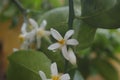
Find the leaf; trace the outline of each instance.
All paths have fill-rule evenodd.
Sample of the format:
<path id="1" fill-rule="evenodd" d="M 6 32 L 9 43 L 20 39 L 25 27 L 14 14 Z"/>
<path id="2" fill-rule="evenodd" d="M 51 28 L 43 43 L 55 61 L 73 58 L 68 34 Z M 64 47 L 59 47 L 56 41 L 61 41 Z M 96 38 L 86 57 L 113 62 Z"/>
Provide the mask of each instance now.
<path id="1" fill-rule="evenodd" d="M 76 70 L 74 77 L 74 79 L 72 80 L 84 80 L 82 76 L 79 71 Z"/>
<path id="2" fill-rule="evenodd" d="M 68 24 L 67 26 L 68 18 L 68 14 L 69 10 L 68 12 L 68 7 L 62 7 L 60 8 L 56 8 L 49 11 L 45 13 L 41 16 L 40 15 L 40 19 L 37 21 L 40 23 L 45 19 L 47 22 L 47 26 L 46 27 L 49 31 L 51 27 L 52 28 L 53 28 L 57 30 L 63 35 L 65 34 L 65 33 L 68 29 Z"/>
<path id="3" fill-rule="evenodd" d="M 81 73 L 85 80 L 88 76 L 89 76 L 90 72 L 91 63 L 89 59 L 86 57 L 82 58 L 79 58 L 77 59 L 78 69 Z"/>
<path id="4" fill-rule="evenodd" d="M 118 78 L 118 74 L 116 69 L 111 65 L 113 64 L 110 64 L 107 60 L 103 60 L 97 59 L 95 60 L 94 61 L 94 65 L 97 70 L 105 79 L 106 80 L 120 80 Z"/>
<path id="5" fill-rule="evenodd" d="M 79 41 L 79 46 L 78 44 L 77 48 L 78 54 L 82 48 L 83 49 L 84 49 L 90 46 L 93 42 L 94 38 L 97 28 L 93 28 L 93 27 L 79 20 L 76 20 L 75 24 L 74 22 L 75 34 L 75 35 L 78 41 Z"/>
<path id="6" fill-rule="evenodd" d="M 8 69 L 7 76 L 7 80 L 41 80 L 38 72 L 41 70 L 45 72 L 47 75 L 47 77 L 50 76 L 50 66 L 51 64 L 49 59 L 41 52 L 33 51 L 34 50 L 29 50 L 27 51 L 19 51 L 14 53 L 8 58 L 10 63 Z"/>
<path id="7" fill-rule="evenodd" d="M 120 14 L 119 16 L 120 12 L 120 0 L 81 0 L 82 10 L 82 15 L 81 19 L 90 25 L 92 25 L 92 27 L 107 28 L 107 29 L 114 28 L 119 28 L 120 26 L 119 22 L 120 20 Z"/>

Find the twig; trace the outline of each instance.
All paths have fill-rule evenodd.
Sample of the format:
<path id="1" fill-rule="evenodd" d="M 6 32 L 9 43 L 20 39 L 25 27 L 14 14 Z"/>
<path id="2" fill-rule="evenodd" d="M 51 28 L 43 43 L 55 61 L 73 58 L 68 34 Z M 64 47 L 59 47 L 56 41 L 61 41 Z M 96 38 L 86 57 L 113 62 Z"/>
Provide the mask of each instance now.
<path id="1" fill-rule="evenodd" d="M 18 0 L 11 0 L 18 8 L 23 15 L 24 19 L 24 21 L 27 21 L 27 11 L 23 6 Z"/>
<path id="2" fill-rule="evenodd" d="M 73 0 L 69 0 L 69 18 L 68 23 L 69 29 L 72 29 L 73 25 L 73 21 L 75 16 L 74 11 L 74 7 Z"/>

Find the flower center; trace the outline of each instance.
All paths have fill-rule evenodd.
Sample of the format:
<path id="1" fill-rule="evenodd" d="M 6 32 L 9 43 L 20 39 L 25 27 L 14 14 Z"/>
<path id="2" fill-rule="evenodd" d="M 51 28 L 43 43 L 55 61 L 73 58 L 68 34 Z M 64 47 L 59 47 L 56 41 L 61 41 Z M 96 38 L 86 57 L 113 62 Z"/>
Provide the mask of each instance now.
<path id="1" fill-rule="evenodd" d="M 39 30 L 37 33 L 38 36 L 43 36 L 45 33 L 45 31 L 43 30 Z"/>
<path id="2" fill-rule="evenodd" d="M 60 76 L 52 76 L 52 80 L 60 80 Z"/>
<path id="3" fill-rule="evenodd" d="M 57 42 L 61 43 L 60 44 L 64 45 L 65 44 L 65 40 L 63 39 Z"/>
<path id="4" fill-rule="evenodd" d="M 19 35 L 20 44 L 21 43 L 23 43 L 25 39 L 23 35 Z"/>

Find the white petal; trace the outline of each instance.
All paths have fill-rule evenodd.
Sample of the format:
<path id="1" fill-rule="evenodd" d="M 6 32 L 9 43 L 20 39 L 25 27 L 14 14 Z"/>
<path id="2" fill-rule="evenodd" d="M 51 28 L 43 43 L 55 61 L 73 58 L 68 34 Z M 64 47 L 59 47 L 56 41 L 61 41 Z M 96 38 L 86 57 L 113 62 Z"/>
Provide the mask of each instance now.
<path id="1" fill-rule="evenodd" d="M 51 72 L 52 76 L 57 76 L 58 74 L 57 64 L 55 62 L 51 64 Z"/>
<path id="2" fill-rule="evenodd" d="M 51 33 L 54 38 L 59 41 L 60 40 L 64 39 L 63 38 L 60 34 L 59 32 L 52 28 L 51 29 Z"/>
<path id="3" fill-rule="evenodd" d="M 40 49 L 41 45 L 41 37 L 37 37 L 37 49 Z"/>
<path id="4" fill-rule="evenodd" d="M 76 65 L 76 57 L 72 49 L 70 48 L 68 51 L 69 57 L 69 61 L 74 65 Z"/>
<path id="5" fill-rule="evenodd" d="M 40 29 L 45 29 L 46 25 L 47 25 L 47 21 L 45 20 L 43 20 L 40 26 Z"/>
<path id="6" fill-rule="evenodd" d="M 69 39 L 68 41 L 67 39 L 67 44 L 70 45 L 78 45 L 80 43 L 75 39 Z"/>
<path id="7" fill-rule="evenodd" d="M 62 47 L 62 53 L 65 59 L 69 60 L 69 58 L 66 45 Z"/>
<path id="8" fill-rule="evenodd" d="M 51 45 L 47 48 L 50 50 L 54 50 L 60 48 L 61 45 L 59 43 L 55 43 Z"/>
<path id="9" fill-rule="evenodd" d="M 70 30 L 68 31 L 67 31 L 64 37 L 65 40 L 66 38 L 66 40 L 71 37 L 74 33 L 74 30 Z"/>
<path id="10" fill-rule="evenodd" d="M 70 80 L 70 78 L 69 74 L 65 74 L 61 76 L 60 79 L 61 80 Z"/>
<path id="11" fill-rule="evenodd" d="M 27 25 L 28 24 L 24 23 L 23 24 L 21 28 L 21 30 L 22 34 L 27 33 L 26 29 Z"/>
<path id="12" fill-rule="evenodd" d="M 30 18 L 29 21 L 31 25 L 35 28 L 38 28 L 38 24 L 37 23 L 34 19 Z"/>
<path id="13" fill-rule="evenodd" d="M 47 80 L 45 73 L 43 71 L 39 71 L 39 74 L 42 80 Z"/>

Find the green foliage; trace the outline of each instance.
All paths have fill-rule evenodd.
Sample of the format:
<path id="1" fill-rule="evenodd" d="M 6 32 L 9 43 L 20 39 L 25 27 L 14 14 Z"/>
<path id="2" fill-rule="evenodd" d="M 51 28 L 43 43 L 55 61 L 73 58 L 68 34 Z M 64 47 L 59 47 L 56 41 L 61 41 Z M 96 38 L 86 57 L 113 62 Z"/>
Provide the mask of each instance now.
<path id="1" fill-rule="evenodd" d="M 49 59 L 41 52 L 40 52 L 29 50 L 25 51 L 19 51 L 14 53 L 10 56 L 9 57 L 10 64 L 8 70 L 7 76 L 7 80 L 41 80 L 38 72 L 41 70 L 45 72 L 47 75 L 48 76 L 50 77 L 50 67 L 51 63 Z"/>
<path id="2" fill-rule="evenodd" d="M 94 26 L 95 27 L 105 28 L 109 29 L 112 28 L 116 28 L 120 27 L 119 23 L 120 19 L 120 15 L 119 17 L 120 11 L 119 12 L 120 8 L 120 0 L 81 0 L 82 11 L 82 15 L 81 19 L 82 17 L 84 21 L 90 25 Z"/>
<path id="3" fill-rule="evenodd" d="M 117 72 L 113 66 L 109 63 L 109 59 L 111 59 L 115 60 L 119 63 L 120 63 L 119 59 L 115 57 L 115 52 L 120 51 L 120 40 L 119 36 L 120 32 L 109 30 L 99 30 L 97 31 L 98 28 L 104 28 L 109 29 L 113 28 L 115 29 L 120 27 L 119 20 L 120 22 L 120 15 L 119 17 L 120 11 L 120 0 L 74 0 L 74 4 L 75 18 L 73 23 L 73 28 L 75 31 L 73 38 L 75 38 L 79 41 L 79 45 L 73 50 L 76 52 L 77 60 L 77 65 L 78 67 L 76 72 L 76 70 L 73 66 L 68 63 L 68 66 L 65 65 L 67 64 L 65 61 L 62 56 L 60 51 L 56 51 L 54 52 L 50 51 L 47 49 L 51 42 L 57 42 L 52 38 L 50 37 L 51 41 L 47 41 L 46 39 L 42 39 L 42 45 L 40 49 L 37 49 L 42 52 L 40 52 L 32 51 L 32 50 L 16 52 L 9 57 L 10 64 L 8 70 L 7 76 L 8 80 L 40 80 L 40 75 L 39 77 L 38 71 L 41 70 L 48 74 L 46 75 L 50 77 L 50 73 L 49 69 L 50 65 L 50 60 L 57 63 L 58 64 L 58 68 L 60 72 L 65 72 L 63 71 L 70 73 L 71 77 L 71 79 L 76 80 L 85 80 L 81 77 L 83 76 L 86 80 L 87 77 L 93 73 L 98 73 L 103 76 L 106 80 L 119 80 Z M 69 28 L 68 24 L 69 14 L 69 7 L 59 7 L 64 5 L 60 2 L 62 0 L 30 0 L 29 2 L 24 0 L 20 0 L 23 5 L 31 11 L 28 13 L 27 17 L 32 15 L 38 19 L 38 23 L 40 23 L 44 20 L 46 20 L 47 22 L 46 30 L 50 30 L 50 28 L 53 28 L 60 32 L 60 34 L 64 35 L 67 30 L 68 32 Z M 6 10 L 1 13 L 0 18 L 4 18 L 1 20 L 8 20 L 8 18 L 12 17 L 13 19 L 13 26 L 16 25 L 18 20 L 13 18 L 13 15 L 15 18 L 18 14 L 18 12 L 17 8 L 12 6 L 8 7 L 7 8 Z M 65 1 L 67 5 L 67 1 L 65 0 Z M 0 5 L 0 9 L 2 9 L 1 7 Z M 58 7 L 60 8 L 55 8 Z"/>
<path id="4" fill-rule="evenodd" d="M 94 66 L 98 71 L 105 79 L 106 80 L 119 80 L 118 77 L 118 73 L 112 65 L 106 60 L 101 60 L 98 59 L 94 60 L 94 62 L 95 65 Z"/>

